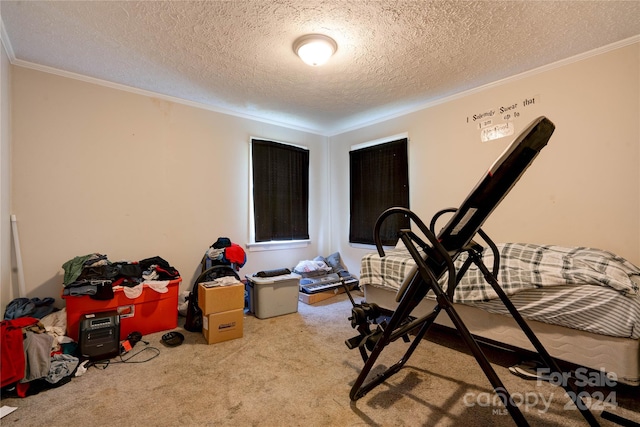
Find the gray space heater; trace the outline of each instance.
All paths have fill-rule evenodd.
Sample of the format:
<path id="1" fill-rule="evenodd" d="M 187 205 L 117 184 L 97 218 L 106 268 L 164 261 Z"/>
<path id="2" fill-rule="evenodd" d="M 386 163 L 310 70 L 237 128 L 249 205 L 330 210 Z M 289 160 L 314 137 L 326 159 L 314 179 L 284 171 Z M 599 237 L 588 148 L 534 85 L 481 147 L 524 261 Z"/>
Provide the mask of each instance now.
<path id="1" fill-rule="evenodd" d="M 119 316 L 116 311 L 107 311 L 82 315 L 79 331 L 79 348 L 81 356 L 93 360 L 100 360 L 109 359 L 119 354 L 120 350 L 120 322 Z"/>

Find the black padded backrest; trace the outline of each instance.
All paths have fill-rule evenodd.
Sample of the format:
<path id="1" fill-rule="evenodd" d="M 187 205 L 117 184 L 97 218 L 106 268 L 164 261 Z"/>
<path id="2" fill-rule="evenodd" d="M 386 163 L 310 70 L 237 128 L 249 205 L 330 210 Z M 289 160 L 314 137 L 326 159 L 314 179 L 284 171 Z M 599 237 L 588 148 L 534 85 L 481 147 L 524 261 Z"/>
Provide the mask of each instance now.
<path id="1" fill-rule="evenodd" d="M 549 140 L 555 128 L 554 124 L 545 117 L 539 117 L 530 124 L 507 148 L 493 164 L 464 201 L 450 220 L 438 235 L 438 239 L 447 251 L 452 255 L 456 254 L 469 243 L 492 212 L 508 193 Z"/>

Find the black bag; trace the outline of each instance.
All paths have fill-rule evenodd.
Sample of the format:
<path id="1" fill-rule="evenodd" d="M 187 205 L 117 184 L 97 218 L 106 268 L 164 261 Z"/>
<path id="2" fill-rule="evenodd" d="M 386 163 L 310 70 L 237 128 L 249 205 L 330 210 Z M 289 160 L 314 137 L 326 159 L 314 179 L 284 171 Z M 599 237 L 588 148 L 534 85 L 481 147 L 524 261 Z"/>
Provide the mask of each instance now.
<path id="1" fill-rule="evenodd" d="M 195 293 L 191 291 L 188 298 L 188 302 L 186 318 L 184 328 L 189 331 L 194 332 L 201 332 L 202 330 L 203 315 L 202 311 L 198 305 L 197 300 L 197 288 Z"/>
<path id="2" fill-rule="evenodd" d="M 205 270 L 196 280 L 188 298 L 187 314 L 184 328 L 189 331 L 194 332 L 201 332 L 203 323 L 203 315 L 202 311 L 198 305 L 198 285 L 202 282 L 212 281 L 218 278 L 228 276 L 233 276 L 238 280 L 240 280 L 239 275 L 229 266 L 217 265 Z"/>

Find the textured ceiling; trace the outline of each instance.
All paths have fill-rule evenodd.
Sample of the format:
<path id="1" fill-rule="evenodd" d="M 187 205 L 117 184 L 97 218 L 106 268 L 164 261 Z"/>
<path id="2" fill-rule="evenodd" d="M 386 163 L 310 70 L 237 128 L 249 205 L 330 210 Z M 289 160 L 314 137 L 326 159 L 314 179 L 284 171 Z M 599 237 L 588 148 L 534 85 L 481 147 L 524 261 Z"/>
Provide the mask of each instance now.
<path id="1" fill-rule="evenodd" d="M 410 110 L 446 97 L 640 35 L 640 1 L 311 1 L 303 0 L 207 1 L 0 1 L 0 11 L 12 63 L 19 65 L 48 67 L 195 102 L 215 110 L 243 115 L 328 135 Z M 292 51 L 293 40 L 306 33 L 320 33 L 333 37 L 339 46 L 336 54 L 324 67 L 316 68 L 305 65 Z"/>

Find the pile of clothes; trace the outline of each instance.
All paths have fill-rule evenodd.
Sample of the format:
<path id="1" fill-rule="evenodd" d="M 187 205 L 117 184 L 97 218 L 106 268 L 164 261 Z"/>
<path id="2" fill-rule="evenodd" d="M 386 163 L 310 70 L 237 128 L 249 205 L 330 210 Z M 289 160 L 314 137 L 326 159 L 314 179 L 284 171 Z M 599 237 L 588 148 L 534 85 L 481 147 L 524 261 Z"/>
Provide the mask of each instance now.
<path id="1" fill-rule="evenodd" d="M 247 260 L 246 254 L 243 248 L 226 237 L 219 237 L 208 249 L 203 258 L 202 265 L 202 271 L 216 265 L 228 265 L 237 271 L 244 266 Z"/>
<path id="2" fill-rule="evenodd" d="M 1 385 L 3 395 L 23 397 L 65 384 L 86 371 L 86 361 L 80 363 L 77 343 L 66 336 L 67 322 L 66 309 L 58 310 L 53 307 L 54 298 L 17 298 L 7 305 L 1 326 L 0 339 L 0 357 Z M 170 281 L 180 277 L 180 273 L 165 260 L 158 256 L 135 262 L 124 261 L 118 262 L 110 262 L 105 254 L 95 253 L 76 257 L 64 263 L 63 295 L 72 296 L 82 296 L 87 295 L 92 298 L 104 300 L 114 298 L 113 287 L 121 287 L 129 298 L 137 298 L 141 293 L 145 285 L 161 293 L 168 292 L 167 286 Z"/>
<path id="3" fill-rule="evenodd" d="M 21 297 L 13 300 L 6 307 L 4 316 L 4 320 L 10 320 L 25 317 L 30 317 L 40 319 L 53 312 L 56 310 L 54 306 L 55 299 L 50 297 L 42 299 L 36 297 L 30 298 Z"/>
<path id="4" fill-rule="evenodd" d="M 80 296 L 89 295 L 92 299 L 105 300 L 114 298 L 113 288 L 122 285 L 130 299 L 140 295 L 142 291 L 142 283 L 146 284 L 160 292 L 166 292 L 166 286 L 169 281 L 180 277 L 180 273 L 165 260 L 158 256 L 133 262 L 129 261 L 110 262 L 106 256 L 98 253 L 94 253 L 82 256 L 78 256 L 64 263 L 63 296 Z"/>
<path id="5" fill-rule="evenodd" d="M 26 397 L 48 389 L 58 387 L 71 381 L 73 376 L 78 376 L 79 368 L 79 359 L 74 355 L 77 345 L 65 335 L 66 325 L 66 312 L 62 310 L 53 311 L 40 319 L 29 315 L 21 315 L 7 319 L 7 315 L 14 316 L 28 311 L 17 311 L 13 309 L 16 305 L 14 300 L 7 307 L 5 318 L 1 323 L 0 354 L 1 385 L 3 393 L 12 396 Z M 32 314 L 37 315 L 42 312 L 36 307 Z M 19 301 L 21 308 L 29 308 L 28 304 L 24 305 Z M 18 298 L 22 300 L 27 298 Z"/>

